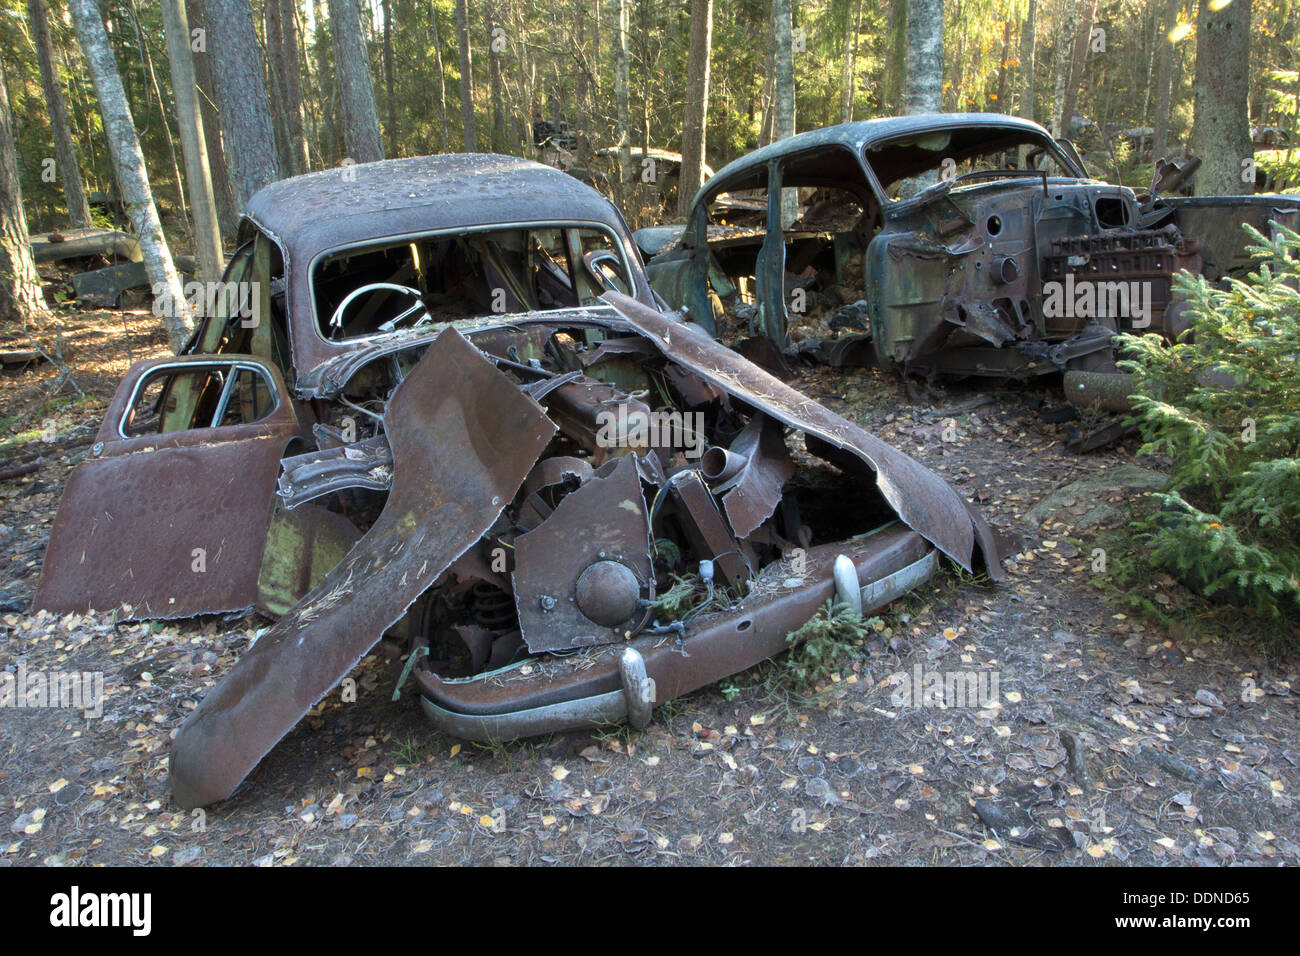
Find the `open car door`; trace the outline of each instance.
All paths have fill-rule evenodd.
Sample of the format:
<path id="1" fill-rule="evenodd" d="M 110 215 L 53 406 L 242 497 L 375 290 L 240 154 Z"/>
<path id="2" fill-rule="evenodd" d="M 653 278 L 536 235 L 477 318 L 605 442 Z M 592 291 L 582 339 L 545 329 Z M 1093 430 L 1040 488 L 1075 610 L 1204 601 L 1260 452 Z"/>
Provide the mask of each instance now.
<path id="1" fill-rule="evenodd" d="M 258 603 L 259 579 L 281 456 L 300 432 L 294 408 L 278 370 L 262 359 L 241 355 L 194 355 L 137 362 L 119 385 L 88 459 L 70 476 L 46 550 L 42 580 L 32 607 L 60 613 L 120 609 L 126 618 L 173 618 L 246 609 Z"/>

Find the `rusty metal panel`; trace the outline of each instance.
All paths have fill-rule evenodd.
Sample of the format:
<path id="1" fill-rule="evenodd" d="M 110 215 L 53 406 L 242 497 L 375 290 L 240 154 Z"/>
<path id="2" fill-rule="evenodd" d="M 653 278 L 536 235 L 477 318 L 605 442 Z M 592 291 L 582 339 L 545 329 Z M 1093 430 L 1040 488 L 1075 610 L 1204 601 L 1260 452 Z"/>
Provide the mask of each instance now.
<path id="1" fill-rule="evenodd" d="M 625 639 L 623 621 L 607 627 L 583 614 L 578 586 L 579 579 L 593 564 L 612 561 L 630 570 L 638 583 L 645 586 L 652 572 L 649 550 L 649 518 L 634 455 L 619 458 L 607 477 L 593 477 L 565 497 L 541 525 L 516 539 L 515 597 L 521 631 L 532 653 L 609 643 Z"/>
<path id="2" fill-rule="evenodd" d="M 967 570 L 974 570 L 978 529 L 983 560 L 991 577 L 998 580 L 1004 574 L 997 554 L 983 543 L 992 540 L 985 523 L 949 485 L 918 462 L 753 365 L 739 361 L 726 346 L 710 338 L 698 328 L 648 308 L 628 297 L 612 292 L 601 297 L 659 346 L 665 356 L 724 389 L 732 396 L 791 426 L 852 454 L 875 472 L 877 485 L 883 497 L 904 522 Z"/>
<path id="3" fill-rule="evenodd" d="M 189 808 L 227 798 L 259 761 L 364 655 L 434 580 L 489 529 L 517 490 L 555 430 L 541 409 L 454 329 L 444 330 L 395 392 L 385 412 L 385 430 L 394 454 L 394 481 L 384 511 L 357 545 L 299 604 L 275 624 L 204 699 L 178 731 L 171 758 L 171 790 L 178 803 Z"/>
<path id="4" fill-rule="evenodd" d="M 84 462 L 70 476 L 45 555 L 43 577 L 32 606 L 59 612 L 115 609 L 127 605 L 129 618 L 174 618 L 252 608 L 258 597 L 258 577 L 277 472 L 286 437 L 274 437 L 187 447 L 162 447 L 145 452 Z"/>
<path id="5" fill-rule="evenodd" d="M 751 534 L 771 516 L 781 501 L 784 485 L 794 475 L 794 466 L 789 456 L 779 423 L 761 414 L 755 414 L 725 452 L 723 469 L 717 474 L 723 479 L 713 489 L 715 494 L 720 494 L 727 517 L 736 536 L 743 539 Z M 705 455 L 704 464 L 707 469 L 713 449 Z M 733 474 L 726 474 L 730 467 L 736 468 Z"/>
<path id="6" fill-rule="evenodd" d="M 278 371 L 253 357 L 206 357 L 147 360 L 134 365 L 117 389 L 97 436 L 94 455 L 70 475 L 45 554 L 42 579 L 32 606 L 58 612 L 114 609 L 129 604 L 131 618 L 175 618 L 252 608 L 258 598 L 258 577 L 280 458 L 288 442 L 299 433 L 296 419 Z M 257 423 L 201 428 L 125 438 L 118 431 L 138 382 L 161 366 L 217 366 L 231 364 L 258 365 L 277 392 L 277 407 Z"/>

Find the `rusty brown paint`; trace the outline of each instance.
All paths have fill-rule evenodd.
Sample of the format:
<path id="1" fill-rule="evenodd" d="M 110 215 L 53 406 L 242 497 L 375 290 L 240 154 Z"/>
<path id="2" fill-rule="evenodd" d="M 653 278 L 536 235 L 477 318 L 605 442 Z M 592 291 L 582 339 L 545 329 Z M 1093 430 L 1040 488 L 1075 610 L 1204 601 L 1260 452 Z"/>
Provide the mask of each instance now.
<path id="1" fill-rule="evenodd" d="M 384 511 L 357 545 L 289 614 L 279 620 L 197 706 L 178 732 L 170 759 L 172 793 L 182 807 L 198 806 L 226 798 L 285 733 L 346 674 L 433 581 L 490 527 L 515 493 L 555 430 L 541 409 L 452 328 L 442 332 L 394 394 L 385 412 L 385 428 L 395 457 L 394 482 Z"/>
<path id="2" fill-rule="evenodd" d="M 695 326 L 679 322 L 612 291 L 601 296 L 661 349 L 664 355 L 719 387 L 732 396 L 786 424 L 850 453 L 875 472 L 877 485 L 886 501 L 905 522 L 968 571 L 975 568 L 977 538 L 981 559 L 991 578 L 999 579 L 1004 575 L 997 553 L 987 544 L 993 540 L 985 522 L 951 486 L 910 457 L 805 396 L 758 367 L 739 360 L 731 351 Z"/>

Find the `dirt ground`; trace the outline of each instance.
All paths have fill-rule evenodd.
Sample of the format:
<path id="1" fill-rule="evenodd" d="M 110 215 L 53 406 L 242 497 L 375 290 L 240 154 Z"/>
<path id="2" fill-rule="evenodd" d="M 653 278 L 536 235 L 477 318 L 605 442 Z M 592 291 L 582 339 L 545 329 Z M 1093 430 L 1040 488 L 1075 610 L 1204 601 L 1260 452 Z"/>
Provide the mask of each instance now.
<path id="1" fill-rule="evenodd" d="M 0 470 L 38 466 L 0 483 L 0 668 L 104 673 L 106 698 L 98 718 L 60 709 L 0 708 L 0 865 L 657 864 L 761 864 L 1212 865 L 1300 863 L 1297 659 L 1267 626 L 1205 605 L 1160 574 L 1141 584 L 1152 601 L 1184 615 L 1172 628 L 1132 615 L 1097 558 L 1131 488 L 1058 493 L 1041 523 L 1024 516 L 1050 494 L 1083 478 L 1101 482 L 1134 461 L 1135 441 L 1084 457 L 1064 449 L 1069 424 L 1047 424 L 1037 411 L 1060 404 L 1059 383 L 1022 388 L 906 385 L 878 371 L 807 370 L 794 384 L 936 470 L 981 507 L 1010 548 L 1007 579 L 998 584 L 946 570 L 883 616 L 881 627 L 820 689 L 798 690 L 781 658 L 661 708 L 648 730 L 571 734 L 490 747 L 459 742 L 431 730 L 408 692 L 391 701 L 398 664 L 373 656 L 357 666 L 358 701 L 329 697 L 267 757 L 232 801 L 188 814 L 170 802 L 167 783 L 168 742 L 184 718 L 268 622 L 256 617 L 116 626 L 103 620 L 26 613 L 62 487 L 72 466 L 85 455 L 112 388 L 131 360 L 164 352 L 164 337 L 149 314 L 66 312 L 59 344 L 73 382 L 51 365 L 0 374 Z M 919 671 L 997 673 L 998 699 L 976 707 L 898 705 L 896 674 L 909 679 Z M 55 350 L 54 323 L 33 330 L 41 347 Z M 31 347 L 12 335 L 0 348 Z"/>

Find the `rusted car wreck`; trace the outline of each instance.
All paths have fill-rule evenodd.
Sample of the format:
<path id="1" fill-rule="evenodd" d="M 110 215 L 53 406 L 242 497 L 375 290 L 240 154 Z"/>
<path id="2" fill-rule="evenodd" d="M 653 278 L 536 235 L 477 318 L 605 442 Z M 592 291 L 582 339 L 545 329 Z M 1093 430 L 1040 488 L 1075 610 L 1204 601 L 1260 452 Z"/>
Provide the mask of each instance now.
<path id="1" fill-rule="evenodd" d="M 650 260 L 647 271 L 658 294 L 708 331 L 731 342 L 755 336 L 788 351 L 797 336 L 815 356 L 839 365 L 870 362 L 916 374 L 1024 378 L 1065 371 L 1067 392 L 1075 400 L 1120 398 L 1112 341 L 1116 332 L 1149 331 L 1175 337 L 1187 329 L 1170 282 L 1177 269 L 1189 269 L 1213 281 L 1249 265 L 1243 222 L 1267 232 L 1270 220 L 1295 229 L 1300 223 L 1300 196 L 1185 197 L 1176 194 L 1200 163 L 1166 164 L 1148 193 L 1092 179 L 1074 147 L 1029 120 L 994 114 L 932 114 L 864 121 L 808 132 L 772 144 L 727 165 L 701 188 L 685 226 L 640 230 L 635 238 Z M 765 199 L 765 213 L 736 215 L 736 198 Z"/>
<path id="2" fill-rule="evenodd" d="M 89 459 L 71 475 L 50 540 L 35 606 L 60 612 L 98 609 L 136 618 L 173 618 L 255 608 L 277 619 L 180 727 L 170 759 L 173 796 L 185 807 L 226 799 L 260 760 L 382 638 L 402 644 L 425 711 L 439 728 L 466 739 L 497 740 L 626 720 L 644 727 L 655 705 L 741 670 L 786 648 L 786 637 L 834 595 L 869 612 L 927 579 L 942 553 L 961 567 L 1001 575 L 989 526 L 954 489 L 910 458 L 800 394 L 691 326 L 660 312 L 622 216 L 597 191 L 553 169 L 517 158 L 473 155 L 395 160 L 303 176 L 271 185 L 252 199 L 225 282 L 241 294 L 220 298 L 183 355 L 136 364 L 118 388 Z M 675 575 L 695 570 L 711 602 L 669 621 L 658 602 Z"/>

